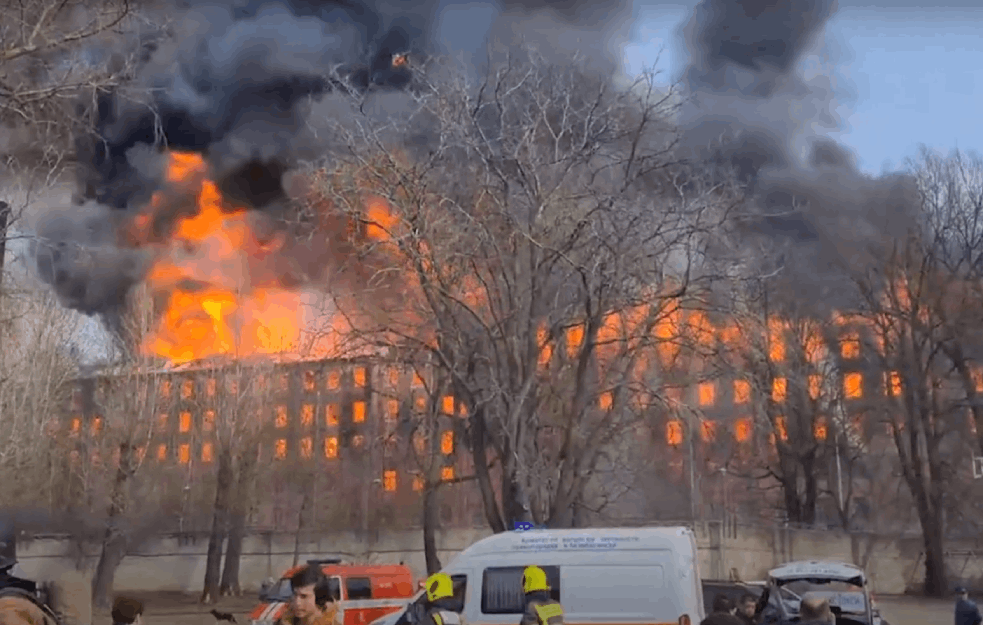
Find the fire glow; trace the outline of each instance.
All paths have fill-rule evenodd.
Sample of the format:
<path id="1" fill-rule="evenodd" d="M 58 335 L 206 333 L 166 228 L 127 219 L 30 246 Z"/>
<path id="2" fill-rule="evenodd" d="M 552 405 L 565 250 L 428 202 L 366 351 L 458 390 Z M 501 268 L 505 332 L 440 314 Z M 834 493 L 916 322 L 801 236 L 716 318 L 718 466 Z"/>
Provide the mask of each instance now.
<path id="1" fill-rule="evenodd" d="M 332 319 L 328 331 L 318 336 L 309 337 L 312 313 L 310 293 L 284 287 L 274 278 L 258 278 L 263 260 L 283 247 L 282 237 L 265 243 L 259 239 L 245 208 L 231 205 L 208 175 L 208 164 L 199 154 L 171 152 L 165 177 L 175 190 L 195 199 L 196 213 L 178 219 L 165 241 L 151 244 L 156 250 L 155 260 L 145 280 L 157 303 L 158 314 L 155 327 L 145 336 L 141 349 L 145 355 L 161 357 L 173 365 L 222 356 L 238 358 L 260 355 L 287 354 L 326 357 L 330 355 L 338 320 Z M 150 224 L 166 198 L 160 192 L 153 196 L 147 210 L 133 221 L 136 238 L 147 241 Z"/>

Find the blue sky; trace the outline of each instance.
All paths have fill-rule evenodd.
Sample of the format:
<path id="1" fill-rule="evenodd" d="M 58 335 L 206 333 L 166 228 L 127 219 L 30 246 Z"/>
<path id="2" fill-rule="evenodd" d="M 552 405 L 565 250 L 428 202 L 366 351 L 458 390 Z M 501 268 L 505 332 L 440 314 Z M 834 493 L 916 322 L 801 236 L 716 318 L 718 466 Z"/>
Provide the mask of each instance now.
<path id="1" fill-rule="evenodd" d="M 922 9 L 902 0 L 881 0 L 876 7 L 873 0 L 840 0 L 840 9 L 828 24 L 823 48 L 835 61 L 839 105 L 838 112 L 843 120 L 843 132 L 833 136 L 856 151 L 860 167 L 871 175 L 901 167 L 905 158 L 914 155 L 920 142 L 944 152 L 954 147 L 983 152 L 983 35 L 983 2 L 943 2 L 943 6 Z M 692 3 L 658 4 L 637 0 L 633 43 L 625 48 L 625 69 L 631 74 L 652 63 L 663 49 L 659 67 L 668 76 L 676 77 L 686 56 L 676 29 L 688 18 Z"/>

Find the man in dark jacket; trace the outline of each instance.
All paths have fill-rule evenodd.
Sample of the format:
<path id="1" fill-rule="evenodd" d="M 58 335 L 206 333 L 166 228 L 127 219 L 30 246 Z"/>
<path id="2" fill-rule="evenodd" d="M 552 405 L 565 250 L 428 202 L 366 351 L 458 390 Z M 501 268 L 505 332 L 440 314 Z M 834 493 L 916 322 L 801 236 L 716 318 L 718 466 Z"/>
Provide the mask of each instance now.
<path id="1" fill-rule="evenodd" d="M 747 593 L 739 599 L 736 616 L 746 625 L 756 625 L 757 621 L 755 617 L 756 609 L 757 599 L 754 595 Z"/>
<path id="2" fill-rule="evenodd" d="M 111 614 L 114 625 L 141 625 L 144 608 L 143 604 L 139 601 L 128 597 L 117 597 L 112 607 Z"/>
<path id="3" fill-rule="evenodd" d="M 736 609 L 732 600 L 723 594 L 718 594 L 714 599 L 712 607 L 712 613 L 703 620 L 700 625 L 743 625 L 740 619 L 735 616 Z"/>
<path id="4" fill-rule="evenodd" d="M 983 621 L 983 616 L 975 602 L 970 600 L 967 590 L 962 587 L 957 587 L 956 592 L 958 599 L 955 606 L 955 625 L 980 625 Z"/>

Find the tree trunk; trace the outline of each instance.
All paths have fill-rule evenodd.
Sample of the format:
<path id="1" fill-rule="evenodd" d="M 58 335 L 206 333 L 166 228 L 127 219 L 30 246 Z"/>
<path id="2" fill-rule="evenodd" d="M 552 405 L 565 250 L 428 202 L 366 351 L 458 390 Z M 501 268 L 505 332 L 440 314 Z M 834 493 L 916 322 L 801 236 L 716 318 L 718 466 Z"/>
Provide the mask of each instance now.
<path id="1" fill-rule="evenodd" d="M 112 593 L 115 573 L 126 553 L 127 545 L 127 537 L 119 526 L 121 518 L 127 509 L 129 480 L 132 474 L 130 463 L 131 459 L 131 445 L 127 442 L 119 445 L 120 457 L 111 494 L 111 499 L 107 515 L 106 528 L 103 539 L 100 556 L 93 581 L 93 604 L 97 607 L 104 608 L 109 607 L 110 597 Z"/>
<path id="2" fill-rule="evenodd" d="M 476 479 L 481 493 L 486 519 L 492 531 L 498 533 L 506 531 L 506 527 L 497 502 L 488 467 L 487 454 L 487 445 L 485 437 L 485 426 L 483 414 L 474 414 L 471 420 L 471 448 Z"/>
<path id="3" fill-rule="evenodd" d="M 439 521 L 438 510 L 439 499 L 436 485 L 428 484 L 424 491 L 423 500 L 423 533 L 427 574 L 431 575 L 443 568 L 437 554 L 436 532 Z"/>
<path id="4" fill-rule="evenodd" d="M 940 509 L 930 509 L 926 506 L 919 505 L 919 518 L 921 522 L 925 552 L 925 580 L 924 591 L 926 595 L 939 598 L 946 596 L 948 589 L 947 574 L 945 566 L 944 547 L 944 529 Z"/>
<path id="5" fill-rule="evenodd" d="M 227 534 L 227 525 L 233 479 L 232 454 L 227 448 L 220 453 L 212 524 L 207 551 L 205 577 L 200 602 L 206 604 L 215 602 L 219 596 L 219 585 L 224 542 Z"/>
<path id="6" fill-rule="evenodd" d="M 6 238 L 10 219 L 10 206 L 7 202 L 0 200 L 0 285 L 2 285 L 5 265 Z"/>
<path id="7" fill-rule="evenodd" d="M 239 573 L 246 522 L 249 509 L 252 502 L 252 481 L 255 476 L 255 457 L 249 453 L 244 453 L 241 459 L 237 479 L 235 501 L 233 502 L 220 590 L 221 596 L 241 596 Z"/>
<path id="8" fill-rule="evenodd" d="M 295 540 L 292 566 L 296 567 L 299 563 L 300 555 L 301 538 L 306 526 L 305 519 L 307 511 L 311 503 L 311 493 L 312 489 L 308 480 L 306 485 L 303 489 L 302 503 L 298 515 L 298 520 L 297 529 L 295 535 Z"/>
<path id="9" fill-rule="evenodd" d="M 245 528 L 245 513 L 237 510 L 233 512 L 228 536 L 225 559 L 219 593 L 223 596 L 241 596 L 241 589 L 239 579 L 239 572 Z"/>

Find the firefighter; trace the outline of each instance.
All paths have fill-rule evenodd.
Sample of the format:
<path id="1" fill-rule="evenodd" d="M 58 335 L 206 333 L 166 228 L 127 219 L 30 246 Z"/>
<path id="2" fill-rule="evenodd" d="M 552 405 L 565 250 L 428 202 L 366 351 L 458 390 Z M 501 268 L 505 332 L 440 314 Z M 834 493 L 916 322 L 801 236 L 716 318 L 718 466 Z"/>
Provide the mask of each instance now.
<path id="1" fill-rule="evenodd" d="M 520 625 L 563 625 L 563 610 L 561 604 L 550 597 L 550 588 L 545 571 L 537 566 L 530 566 L 525 569 L 523 577 L 523 590 L 525 594 L 526 606 Z"/>
<path id="2" fill-rule="evenodd" d="M 454 599 L 453 580 L 445 573 L 435 573 L 428 578 L 425 583 L 427 601 L 425 607 L 425 612 L 418 621 L 416 625 L 463 625 L 464 622 L 458 607 L 454 605 Z"/>

